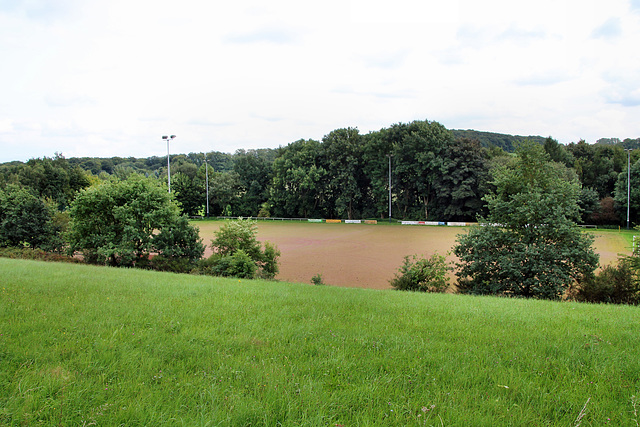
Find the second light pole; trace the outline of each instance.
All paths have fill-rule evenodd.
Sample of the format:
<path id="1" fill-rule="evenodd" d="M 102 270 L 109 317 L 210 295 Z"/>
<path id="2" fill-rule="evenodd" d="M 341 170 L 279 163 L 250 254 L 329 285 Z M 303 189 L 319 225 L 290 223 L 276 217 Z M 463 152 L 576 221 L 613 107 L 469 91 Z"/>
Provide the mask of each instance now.
<path id="1" fill-rule="evenodd" d="M 630 154 L 632 150 L 633 149 L 625 149 L 626 152 L 627 150 L 628 156 L 628 165 L 627 170 L 628 168 L 627 185 L 628 189 L 627 200 L 627 230 L 631 229 L 630 228 L 630 187 L 631 189 L 630 182 L 630 166 L 631 168 L 630 159 Z"/>
<path id="2" fill-rule="evenodd" d="M 207 158 L 205 153 L 205 161 L 206 181 L 206 217 L 209 218 L 209 190 L 208 171 L 208 163 Z"/>
<path id="3" fill-rule="evenodd" d="M 389 221 L 391 224 L 392 210 L 392 195 L 391 174 L 391 159 L 393 156 L 393 154 L 387 154 L 387 155 L 389 159 Z"/>
<path id="4" fill-rule="evenodd" d="M 161 137 L 163 138 L 162 139 L 167 141 L 167 162 L 168 182 L 168 191 L 170 194 L 171 190 L 170 171 L 170 163 L 169 144 L 170 140 L 174 139 L 177 135 L 171 135 L 169 136 L 165 135 Z"/>

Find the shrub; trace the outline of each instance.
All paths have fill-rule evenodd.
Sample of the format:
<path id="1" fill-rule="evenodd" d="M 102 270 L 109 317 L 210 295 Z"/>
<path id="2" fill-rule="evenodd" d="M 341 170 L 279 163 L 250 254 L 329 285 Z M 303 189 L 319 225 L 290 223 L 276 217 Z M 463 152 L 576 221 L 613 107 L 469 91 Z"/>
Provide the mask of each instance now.
<path id="1" fill-rule="evenodd" d="M 215 252 L 224 255 L 230 255 L 239 250 L 243 250 L 254 259 L 260 258 L 261 252 L 261 246 L 256 236 L 257 232 L 257 225 L 256 221 L 238 219 L 240 220 L 230 221 L 222 225 L 218 231 L 214 232 L 215 237 L 211 242 Z"/>
<path id="2" fill-rule="evenodd" d="M 5 246 L 40 248 L 46 250 L 59 250 L 63 244 L 61 236 L 62 224 L 54 223 L 55 210 L 48 204 L 25 189 L 10 184 L 5 190 L 0 190 L 0 246 Z"/>
<path id="3" fill-rule="evenodd" d="M 258 273 L 258 266 L 244 250 L 239 250 L 230 255 L 223 255 L 216 252 L 208 258 L 200 260 L 196 268 L 191 271 L 191 273 L 215 276 L 230 277 L 235 277 L 248 279 L 252 279 L 256 277 Z"/>
<path id="4" fill-rule="evenodd" d="M 69 230 L 70 216 L 68 211 L 62 212 L 54 211 L 52 218 L 51 224 L 54 234 L 51 239 L 47 249 L 56 252 L 64 252 L 67 245 L 66 237 Z"/>
<path id="5" fill-rule="evenodd" d="M 466 234 L 459 235 L 453 250 L 458 259 L 459 290 L 468 293 L 544 299 L 560 299 L 572 285 L 590 279 L 598 265 L 598 256 L 592 248 L 593 236 L 582 232 L 575 223 L 580 211 L 578 204 L 580 184 L 575 174 L 557 163 L 549 161 L 549 156 L 540 145 L 526 140 L 519 147 L 513 163 L 493 170 L 495 189 L 483 198 L 487 203 L 488 217 L 479 221 L 486 226 L 470 228 Z"/>
<path id="6" fill-rule="evenodd" d="M 630 256 L 620 256 L 617 265 L 613 266 L 610 265 L 605 267 L 592 279 L 579 284 L 575 298 L 578 301 L 636 305 L 640 304 L 640 249 L 636 248 Z"/>
<path id="7" fill-rule="evenodd" d="M 321 274 L 317 274 L 311 278 L 311 281 L 313 285 L 320 286 L 325 285 L 323 278 Z"/>
<path id="8" fill-rule="evenodd" d="M 41 249 L 25 247 L 21 248 L 17 247 L 10 247 L 8 248 L 0 248 L 0 257 L 16 259 L 21 259 L 45 261 L 65 262 L 72 263 L 79 263 L 83 262 L 83 260 L 58 253 L 48 252 Z"/>
<path id="9" fill-rule="evenodd" d="M 621 258 L 616 266 L 607 265 L 593 277 L 585 281 L 579 286 L 575 299 L 583 302 L 602 303 L 625 304 L 636 305 L 640 303 L 640 285 L 634 275 L 634 270 L 630 261 Z"/>
<path id="10" fill-rule="evenodd" d="M 150 259 L 148 263 L 149 268 L 153 270 L 177 273 L 190 273 L 195 267 L 195 263 L 191 259 L 182 257 L 171 257 L 160 254 Z M 144 266 L 137 263 L 136 267 L 144 268 Z"/>
<path id="11" fill-rule="evenodd" d="M 268 202 L 264 202 L 261 206 L 261 207 L 258 213 L 258 217 L 265 218 L 267 218 L 271 216 L 270 211 L 270 207 Z"/>
<path id="12" fill-rule="evenodd" d="M 269 242 L 264 242 L 264 250 L 262 245 L 257 239 L 257 223 L 253 221 L 240 219 L 226 223 L 215 233 L 215 237 L 211 242 L 215 255 L 208 261 L 202 264 L 200 270 L 206 274 L 229 275 L 229 271 L 238 271 L 243 275 L 238 277 L 249 277 L 248 267 L 240 267 L 244 262 L 246 256 L 254 265 L 250 277 L 257 276 L 264 279 L 273 279 L 279 271 L 278 260 L 280 253 L 276 246 Z M 241 251 L 244 253 L 236 258 L 225 259 Z M 229 267 L 230 263 L 236 263 L 234 267 Z M 219 262 L 223 264 L 218 266 Z"/>
<path id="13" fill-rule="evenodd" d="M 113 180 L 81 191 L 70 207 L 71 220 L 69 234 L 70 252 L 81 252 L 88 262 L 128 267 L 136 265 L 146 264 L 150 253 L 158 253 L 168 257 L 189 259 L 193 263 L 202 256 L 204 249 L 196 229 L 189 224 L 186 218 L 180 215 L 179 207 L 158 181 L 138 175 L 131 175 L 125 180 Z"/>
<path id="14" fill-rule="evenodd" d="M 255 263 L 251 258 L 244 250 L 240 249 L 233 254 L 219 257 L 218 262 L 213 265 L 212 270 L 215 275 L 230 277 L 235 277 L 249 279 L 253 279 L 256 275 L 257 267 Z"/>
<path id="15" fill-rule="evenodd" d="M 198 228 L 189 224 L 187 217 L 181 216 L 176 219 L 173 223 L 161 229 L 158 233 L 154 235 L 153 243 L 158 253 L 164 258 L 174 260 L 173 264 L 183 266 L 179 269 L 191 269 L 195 267 L 197 261 L 203 256 L 205 248 L 200 237 Z"/>
<path id="16" fill-rule="evenodd" d="M 428 258 L 421 258 L 416 255 L 410 256 L 405 256 L 403 264 L 394 278 L 389 283 L 396 289 L 401 290 L 427 292 L 445 292 L 449 285 L 448 282 L 447 273 L 450 269 L 445 256 L 435 253 Z"/>
<path id="17" fill-rule="evenodd" d="M 197 267 L 191 272 L 195 274 L 206 275 L 218 275 L 214 272 L 214 268 L 219 261 L 221 257 L 220 255 L 214 253 L 214 254 L 207 258 L 200 259 L 197 263 Z"/>
<path id="18" fill-rule="evenodd" d="M 266 279 L 272 279 L 276 276 L 279 271 L 278 259 L 281 254 L 276 245 L 275 245 L 270 242 L 264 242 L 264 250 L 262 253 L 262 259 L 257 263 L 260 267 L 260 277 Z"/>

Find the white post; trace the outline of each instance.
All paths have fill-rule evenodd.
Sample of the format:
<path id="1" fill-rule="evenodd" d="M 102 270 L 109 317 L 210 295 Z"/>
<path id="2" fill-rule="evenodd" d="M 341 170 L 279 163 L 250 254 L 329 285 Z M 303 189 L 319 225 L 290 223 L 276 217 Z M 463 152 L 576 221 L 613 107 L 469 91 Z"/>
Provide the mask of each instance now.
<path id="1" fill-rule="evenodd" d="M 391 222 L 392 212 L 392 196 L 391 177 L 391 160 L 392 154 L 388 154 L 389 160 L 389 222 Z"/>
<path id="2" fill-rule="evenodd" d="M 205 155 L 206 175 L 206 215 L 208 219 L 209 217 L 209 197 L 208 178 L 208 164 L 206 156 L 206 153 Z"/>
<path id="3" fill-rule="evenodd" d="M 630 228 L 630 155 L 631 149 L 627 149 L 628 155 L 628 190 L 627 211 L 627 230 L 631 229 Z"/>
<path id="4" fill-rule="evenodd" d="M 175 138 L 177 136 L 175 135 L 171 135 L 169 136 L 165 135 L 161 137 L 163 138 L 162 139 L 167 141 L 167 162 L 168 182 L 168 192 L 171 193 L 170 168 L 170 160 L 169 145 L 169 141 Z"/>

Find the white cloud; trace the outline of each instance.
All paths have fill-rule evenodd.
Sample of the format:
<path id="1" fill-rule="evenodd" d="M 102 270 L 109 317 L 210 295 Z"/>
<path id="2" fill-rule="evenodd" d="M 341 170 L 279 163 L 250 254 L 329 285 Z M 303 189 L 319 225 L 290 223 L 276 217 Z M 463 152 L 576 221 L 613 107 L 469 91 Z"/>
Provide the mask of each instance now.
<path id="1" fill-rule="evenodd" d="M 592 35 L 593 38 L 598 38 L 610 40 L 610 39 L 614 39 L 622 35 L 622 30 L 621 25 L 620 18 L 616 17 L 611 17 L 605 22 L 601 25 L 593 30 Z"/>
<path id="2" fill-rule="evenodd" d="M 14 129 L 13 122 L 9 119 L 0 119 L 0 133 L 9 134 L 9 133 L 13 133 Z"/>
<path id="3" fill-rule="evenodd" d="M 548 86 L 564 82 L 572 78 L 565 70 L 545 70 L 544 71 L 523 76 L 519 76 L 514 82 L 519 85 Z"/>
<path id="4" fill-rule="evenodd" d="M 280 27 L 266 27 L 243 33 L 237 33 L 228 35 L 225 40 L 232 43 L 262 43 L 285 44 L 289 44 L 298 42 L 301 36 L 297 31 Z"/>
<path id="5" fill-rule="evenodd" d="M 0 41 L 5 66 L 0 70 L 0 162 L 62 152 L 67 156 L 86 155 L 152 156 L 165 153 L 159 137 L 164 133 L 176 133 L 175 152 L 276 147 L 304 137 L 317 139 L 339 127 L 354 126 L 365 132 L 416 119 L 438 120 L 449 128 L 473 128 L 506 133 L 551 135 L 566 143 L 583 137 L 592 142 L 603 136 L 635 137 L 640 136 L 638 83 L 640 66 L 634 54 L 640 39 L 640 14 L 627 13 L 635 4 L 620 0 L 608 2 L 562 0 L 527 2 L 458 0 L 453 2 L 404 0 L 398 2 L 351 0 L 312 3 L 289 0 L 228 2 L 148 0 L 114 0 L 14 1 L 0 4 Z"/>
<path id="6" fill-rule="evenodd" d="M 610 103 L 615 104 L 619 104 L 626 107 L 635 107 L 640 106 L 640 87 L 637 78 L 640 72 L 640 68 L 634 69 L 612 70 L 603 73 L 603 80 L 608 83 L 602 92 L 603 97 Z"/>
<path id="7" fill-rule="evenodd" d="M 390 23 L 398 23 L 402 24 L 411 23 L 429 24 L 430 23 L 457 23 L 459 11 L 457 0 L 446 1 L 432 0 L 395 0 L 392 2 L 384 0 L 350 0 L 350 6 L 351 18 L 353 22 L 381 24 Z"/>

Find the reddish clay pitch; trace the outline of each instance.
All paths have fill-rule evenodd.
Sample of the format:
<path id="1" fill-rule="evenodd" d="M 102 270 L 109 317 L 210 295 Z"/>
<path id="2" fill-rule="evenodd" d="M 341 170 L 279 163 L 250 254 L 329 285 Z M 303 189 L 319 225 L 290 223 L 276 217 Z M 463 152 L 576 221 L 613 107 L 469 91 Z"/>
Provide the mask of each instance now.
<path id="1" fill-rule="evenodd" d="M 413 254 L 430 255 L 436 251 L 441 254 L 447 253 L 455 243 L 456 234 L 465 233 L 467 228 L 439 226 L 417 226 L 349 224 L 299 223 L 286 223 L 262 221 L 258 223 L 258 240 L 275 243 L 281 251 L 279 280 L 309 283 L 314 275 L 321 274 L 325 283 L 329 285 L 378 289 L 390 289 L 389 283 L 403 261 L 404 256 Z M 595 245 L 601 256 L 601 266 L 616 260 L 617 252 L 624 252 L 624 242 L 622 238 L 613 233 L 601 234 L 595 232 L 596 240 Z M 219 228 L 222 222 L 202 222 L 196 223 L 207 247 L 206 257 L 211 254 L 210 242 L 213 237 L 213 232 Z M 449 256 L 449 260 L 455 260 L 454 256 Z"/>

